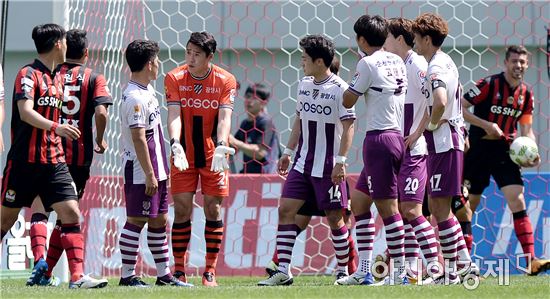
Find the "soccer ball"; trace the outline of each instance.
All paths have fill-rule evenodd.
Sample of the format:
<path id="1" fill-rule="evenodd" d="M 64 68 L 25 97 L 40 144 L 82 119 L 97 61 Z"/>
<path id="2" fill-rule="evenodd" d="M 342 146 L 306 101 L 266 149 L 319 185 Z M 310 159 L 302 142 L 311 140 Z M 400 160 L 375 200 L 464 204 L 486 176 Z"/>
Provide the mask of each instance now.
<path id="1" fill-rule="evenodd" d="M 511 144 L 509 154 L 512 161 L 517 164 L 521 166 L 523 164 L 534 161 L 538 155 L 538 148 L 536 142 L 532 139 L 526 136 L 522 136 L 515 139 Z"/>

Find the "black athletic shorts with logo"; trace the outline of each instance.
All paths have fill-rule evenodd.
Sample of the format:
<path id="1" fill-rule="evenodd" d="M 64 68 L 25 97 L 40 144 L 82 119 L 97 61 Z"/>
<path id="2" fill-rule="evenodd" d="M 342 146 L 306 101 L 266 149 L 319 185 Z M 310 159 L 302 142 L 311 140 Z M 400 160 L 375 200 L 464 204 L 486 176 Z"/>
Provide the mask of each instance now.
<path id="1" fill-rule="evenodd" d="M 68 168 L 76 187 L 78 197 L 79 201 L 83 196 L 86 185 L 87 182 L 90 177 L 90 167 L 88 166 L 79 166 L 69 165 Z"/>
<path id="2" fill-rule="evenodd" d="M 479 139 L 477 140 L 470 140 L 470 150 L 465 154 L 464 177 L 464 184 L 468 189 L 470 194 L 474 194 L 478 195 L 483 193 L 484 189 L 489 186 L 491 175 L 493 177 L 499 189 L 509 185 L 523 185 L 520 167 L 511 160 L 509 156 L 509 145 L 507 141 L 503 140 L 489 140 Z"/>
<path id="3" fill-rule="evenodd" d="M 8 160 L 5 167 L 2 182 L 2 205 L 11 208 L 31 207 L 32 203 L 37 196 L 39 195 L 46 210 L 51 210 L 51 206 L 58 202 L 77 199 L 76 187 L 69 172 L 67 164 L 63 163 L 51 164 L 29 163 L 12 160 Z"/>

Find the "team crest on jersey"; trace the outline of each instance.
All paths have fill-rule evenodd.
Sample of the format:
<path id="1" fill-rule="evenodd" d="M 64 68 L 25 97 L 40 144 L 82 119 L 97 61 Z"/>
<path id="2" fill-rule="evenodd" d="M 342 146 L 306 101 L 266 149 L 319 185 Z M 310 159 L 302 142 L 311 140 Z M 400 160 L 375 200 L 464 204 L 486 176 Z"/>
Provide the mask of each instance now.
<path id="1" fill-rule="evenodd" d="M 518 98 L 518 105 L 522 105 L 524 101 L 523 95 L 522 97 L 521 94 Z"/>
<path id="2" fill-rule="evenodd" d="M 356 84 L 356 83 L 359 78 L 360 74 L 357 72 L 356 72 L 353 77 L 350 83 L 351 86 L 352 84 L 352 86 Z"/>
<path id="3" fill-rule="evenodd" d="M 231 104 L 233 104 L 236 96 L 236 89 L 231 89 L 230 91 L 230 95 L 229 97 Z"/>
<path id="4" fill-rule="evenodd" d="M 318 96 L 319 94 L 319 89 L 313 89 L 312 97 L 315 101 Z"/>
<path id="5" fill-rule="evenodd" d="M 43 82 L 42 80 L 41 85 L 42 92 L 46 92 L 48 89 L 48 88 L 46 84 L 44 80 Z"/>
<path id="6" fill-rule="evenodd" d="M 5 196 L 5 200 L 8 202 L 13 202 L 15 201 L 15 197 L 16 193 L 14 190 L 10 189 L 8 190 L 7 191 Z"/>
<path id="7" fill-rule="evenodd" d="M 510 105 L 512 105 L 514 101 L 514 97 L 513 96 L 509 96 L 507 99 L 507 103 Z"/>
<path id="8" fill-rule="evenodd" d="M 196 94 L 200 94 L 201 93 L 203 89 L 203 85 L 201 84 L 194 84 L 194 91 Z"/>

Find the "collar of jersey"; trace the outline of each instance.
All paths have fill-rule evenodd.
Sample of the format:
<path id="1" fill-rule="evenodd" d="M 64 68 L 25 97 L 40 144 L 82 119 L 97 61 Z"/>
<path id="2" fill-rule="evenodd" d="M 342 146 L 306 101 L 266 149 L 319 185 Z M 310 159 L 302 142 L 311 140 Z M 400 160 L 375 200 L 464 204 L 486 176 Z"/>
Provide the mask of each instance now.
<path id="1" fill-rule="evenodd" d="M 195 77 L 190 71 L 189 73 L 193 79 L 198 80 L 198 81 L 206 79 L 210 74 L 212 71 L 213 67 L 211 66 L 210 66 L 207 73 L 205 73 L 207 74 L 201 77 Z"/>
<path id="2" fill-rule="evenodd" d="M 146 90 L 148 90 L 148 87 L 141 84 L 132 80 L 130 80 L 129 83 L 135 85 L 140 88 Z"/>
<path id="3" fill-rule="evenodd" d="M 329 80 L 335 75 L 331 73 L 331 75 L 327 77 L 327 78 L 323 80 L 318 82 L 313 79 L 313 83 L 316 85 L 321 85 L 329 81 Z"/>

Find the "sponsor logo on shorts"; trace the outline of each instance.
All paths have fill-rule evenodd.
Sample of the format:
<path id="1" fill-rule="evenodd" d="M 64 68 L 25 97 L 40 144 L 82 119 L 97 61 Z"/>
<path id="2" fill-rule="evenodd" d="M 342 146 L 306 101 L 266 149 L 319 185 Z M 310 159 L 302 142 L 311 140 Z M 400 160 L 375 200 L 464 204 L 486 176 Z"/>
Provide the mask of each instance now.
<path id="1" fill-rule="evenodd" d="M 144 201 L 142 205 L 143 209 L 143 215 L 148 215 L 150 214 L 150 210 L 151 204 L 149 201 Z"/>
<path id="2" fill-rule="evenodd" d="M 8 190 L 7 191 L 5 195 L 5 200 L 8 202 L 14 202 L 15 200 L 16 192 L 14 190 L 10 189 Z"/>

